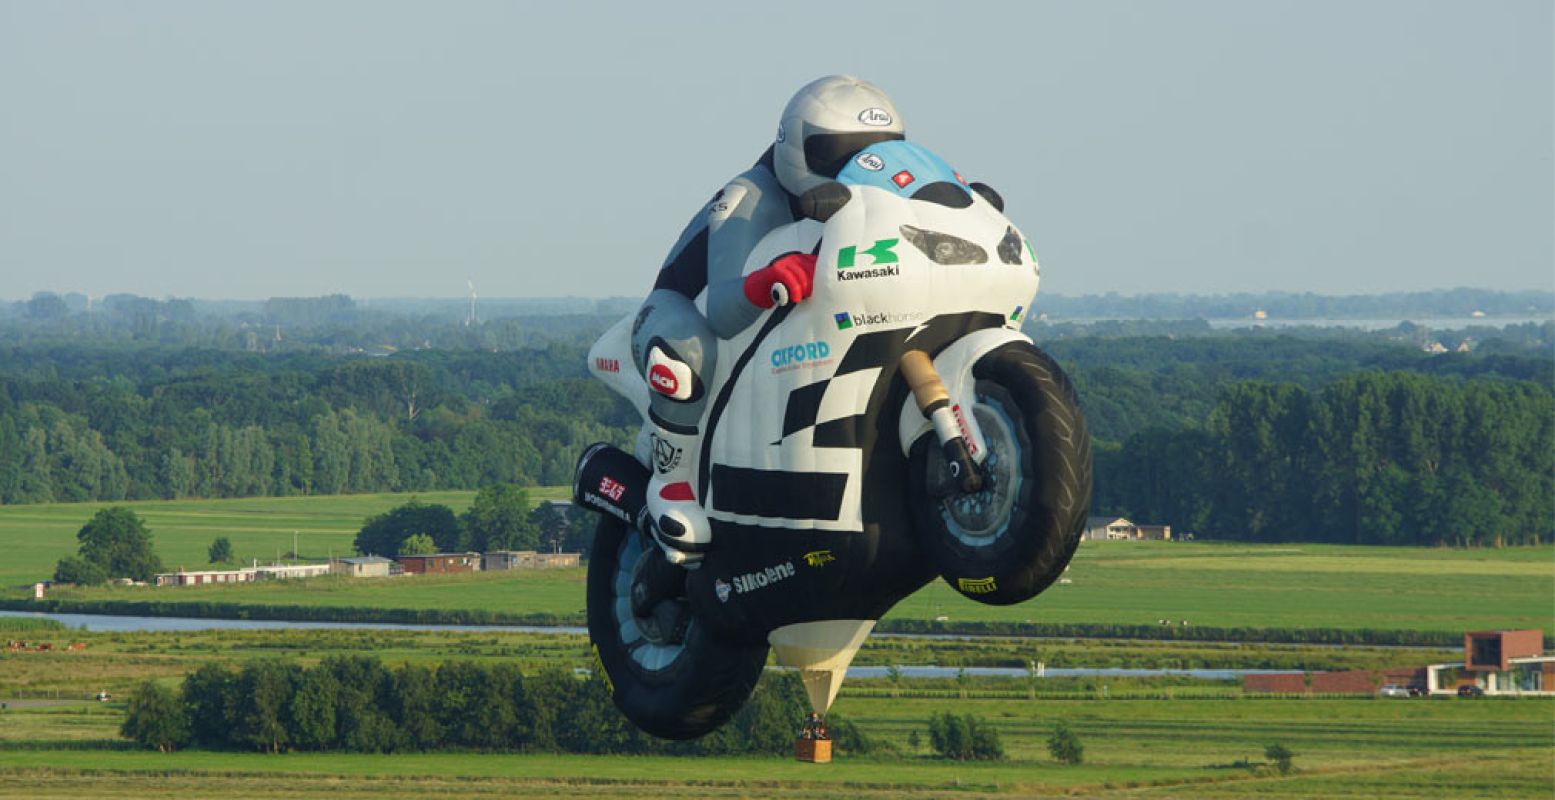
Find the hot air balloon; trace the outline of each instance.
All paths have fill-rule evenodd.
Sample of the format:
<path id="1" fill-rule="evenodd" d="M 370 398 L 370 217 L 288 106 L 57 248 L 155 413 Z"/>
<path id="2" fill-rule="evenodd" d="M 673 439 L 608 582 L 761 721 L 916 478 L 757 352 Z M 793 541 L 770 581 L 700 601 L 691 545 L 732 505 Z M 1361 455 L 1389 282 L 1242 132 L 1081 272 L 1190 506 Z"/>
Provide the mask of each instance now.
<path id="1" fill-rule="evenodd" d="M 699 450 L 684 455 L 695 460 L 695 495 L 711 521 L 714 545 L 695 569 L 684 572 L 684 591 L 648 610 L 633 606 L 633 592 L 660 553 L 640 525 L 651 456 L 646 435 L 633 454 L 599 443 L 582 454 L 575 477 L 575 501 L 601 513 L 586 580 L 590 638 L 617 705 L 637 726 L 659 737 L 699 737 L 727 720 L 750 694 L 772 650 L 779 664 L 798 669 L 815 712 L 827 711 L 857 650 L 884 612 L 938 576 L 973 601 L 1003 605 L 1030 600 L 1060 576 L 1078 544 L 1092 492 L 1088 430 L 1069 379 L 1019 328 L 1037 290 L 1040 271 L 1031 243 L 1004 215 L 1002 199 L 983 184 L 968 184 L 938 156 L 916 144 L 890 140 L 864 148 L 836 178 L 799 199 L 806 218 L 770 232 L 749 258 L 750 271 L 785 253 L 818 253 L 813 296 L 799 304 L 776 306 L 741 334 L 720 343 Z M 630 361 L 630 316 L 609 329 L 590 351 L 591 371 L 647 414 L 648 388 L 635 370 L 599 368 Z"/>

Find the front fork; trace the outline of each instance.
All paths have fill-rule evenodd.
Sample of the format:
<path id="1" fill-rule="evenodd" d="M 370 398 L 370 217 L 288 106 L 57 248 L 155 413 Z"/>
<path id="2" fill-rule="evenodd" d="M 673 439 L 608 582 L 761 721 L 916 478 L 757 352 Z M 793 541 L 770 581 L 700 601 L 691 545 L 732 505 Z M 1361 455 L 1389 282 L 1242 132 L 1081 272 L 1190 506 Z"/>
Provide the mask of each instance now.
<path id="1" fill-rule="evenodd" d="M 916 349 L 903 352 L 899 365 L 919 411 L 931 424 L 950 470 L 951 476 L 963 493 L 972 494 L 982 490 L 984 478 L 975 455 L 977 436 L 969 428 L 966 416 L 958 405 L 952 403 L 950 396 L 927 353 Z"/>

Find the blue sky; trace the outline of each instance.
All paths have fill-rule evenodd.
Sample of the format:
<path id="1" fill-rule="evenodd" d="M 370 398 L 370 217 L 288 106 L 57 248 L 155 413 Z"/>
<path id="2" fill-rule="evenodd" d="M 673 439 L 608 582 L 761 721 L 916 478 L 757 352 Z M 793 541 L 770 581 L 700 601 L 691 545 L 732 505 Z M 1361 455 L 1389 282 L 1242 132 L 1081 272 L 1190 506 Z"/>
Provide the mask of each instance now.
<path id="1" fill-rule="evenodd" d="M 1555 279 L 1555 91 L 1549 2 L 1354 2 L 820 3 L 212 2 L 60 3 L 0 1 L 0 297 L 25 297 L 38 290 L 241 298 L 345 292 L 357 296 L 460 296 L 469 278 L 484 296 L 641 295 L 667 249 L 696 206 L 765 149 L 787 96 L 812 77 L 844 71 L 874 80 L 892 94 L 913 137 L 1006 196 L 1008 213 L 1036 240 L 1047 292 L 1304 290 L 1343 293 L 1448 287 L 1551 288 Z"/>

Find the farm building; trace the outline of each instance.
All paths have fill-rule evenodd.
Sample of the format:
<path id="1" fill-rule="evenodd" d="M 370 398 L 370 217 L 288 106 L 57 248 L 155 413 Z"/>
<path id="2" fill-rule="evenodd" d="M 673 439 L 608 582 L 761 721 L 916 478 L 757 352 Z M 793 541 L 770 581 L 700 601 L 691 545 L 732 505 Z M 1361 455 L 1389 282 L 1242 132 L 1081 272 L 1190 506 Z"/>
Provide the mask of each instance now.
<path id="1" fill-rule="evenodd" d="M 159 573 L 154 576 L 154 585 L 159 587 L 164 586 L 188 586 L 252 582 L 257 578 L 255 569 L 186 571 L 181 568 L 175 573 Z"/>
<path id="2" fill-rule="evenodd" d="M 1137 534 L 1136 538 L 1140 540 L 1153 541 L 1168 541 L 1172 539 L 1172 533 L 1170 525 L 1153 525 L 1141 524 L 1136 526 Z"/>
<path id="3" fill-rule="evenodd" d="M 1373 694 L 1386 684 L 1414 687 L 1424 694 L 1453 695 L 1462 687 L 1474 687 L 1486 695 L 1555 695 L 1555 656 L 1543 655 L 1543 633 L 1538 630 L 1508 630 L 1465 633 L 1464 661 L 1411 668 L 1376 671 L 1359 670 L 1338 672 L 1249 674 L 1244 676 L 1243 689 L 1248 692 Z"/>
<path id="4" fill-rule="evenodd" d="M 314 564 L 259 566 L 232 570 L 209 570 L 187 571 L 181 568 L 176 572 L 154 575 L 154 586 L 185 586 L 252 582 L 258 580 L 304 578 L 327 574 L 331 571 L 328 563 Z"/>
<path id="5" fill-rule="evenodd" d="M 320 563 L 316 564 L 305 564 L 262 566 L 254 568 L 257 579 L 287 579 L 315 577 L 330 574 L 332 566 L 328 563 Z"/>
<path id="6" fill-rule="evenodd" d="M 398 561 L 405 574 L 439 574 L 481 571 L 481 554 L 472 552 L 467 553 L 443 553 L 426 555 L 400 556 Z"/>
<path id="7" fill-rule="evenodd" d="M 1165 541 L 1173 539 L 1170 525 L 1136 524 L 1122 517 L 1104 516 L 1092 516 L 1088 519 L 1081 539 L 1091 541 Z"/>
<path id="8" fill-rule="evenodd" d="M 340 574 L 352 577 L 385 577 L 391 575 L 391 567 L 395 564 L 392 560 L 384 557 L 371 555 L 369 556 L 342 558 L 332 561 L 330 566 L 332 574 Z"/>
<path id="9" fill-rule="evenodd" d="M 1087 519 L 1085 531 L 1082 538 L 1088 541 L 1123 540 L 1135 538 L 1136 526 L 1126 518 L 1105 516 L 1092 516 Z"/>
<path id="10" fill-rule="evenodd" d="M 566 567 L 577 567 L 580 563 L 580 553 L 545 553 L 529 550 L 520 551 L 493 551 L 484 554 L 482 568 L 487 571 L 498 570 L 535 569 Z"/>

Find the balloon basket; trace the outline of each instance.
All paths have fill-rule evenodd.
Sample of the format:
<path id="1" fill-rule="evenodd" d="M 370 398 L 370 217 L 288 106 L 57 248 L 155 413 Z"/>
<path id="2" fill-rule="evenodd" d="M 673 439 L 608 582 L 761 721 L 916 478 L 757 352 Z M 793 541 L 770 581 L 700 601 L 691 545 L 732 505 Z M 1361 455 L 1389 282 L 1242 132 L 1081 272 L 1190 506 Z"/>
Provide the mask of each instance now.
<path id="1" fill-rule="evenodd" d="M 795 757 L 797 761 L 811 763 L 829 763 L 832 759 L 832 741 L 828 739 L 801 738 L 795 740 Z"/>

